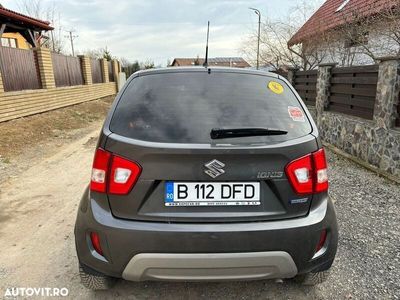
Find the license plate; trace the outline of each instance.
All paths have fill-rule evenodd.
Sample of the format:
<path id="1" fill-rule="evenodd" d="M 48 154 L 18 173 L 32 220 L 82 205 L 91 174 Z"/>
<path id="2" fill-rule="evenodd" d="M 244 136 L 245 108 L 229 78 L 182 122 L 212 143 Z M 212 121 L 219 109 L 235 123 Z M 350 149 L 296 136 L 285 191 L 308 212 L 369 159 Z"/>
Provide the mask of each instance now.
<path id="1" fill-rule="evenodd" d="M 165 183 L 165 206 L 253 206 L 260 205 L 260 183 L 256 182 L 203 182 L 199 183 L 193 182 L 175 182 L 169 181 Z"/>

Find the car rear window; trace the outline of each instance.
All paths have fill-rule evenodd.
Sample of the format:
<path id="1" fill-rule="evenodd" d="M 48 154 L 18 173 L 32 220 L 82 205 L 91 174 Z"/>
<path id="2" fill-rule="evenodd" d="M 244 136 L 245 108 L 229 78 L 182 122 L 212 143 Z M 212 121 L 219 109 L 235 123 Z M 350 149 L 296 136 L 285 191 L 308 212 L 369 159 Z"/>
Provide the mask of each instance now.
<path id="1" fill-rule="evenodd" d="M 299 102 L 284 81 L 273 77 L 240 73 L 215 71 L 207 72 L 198 71 L 196 72 L 178 72 L 151 74 L 137 77 L 130 82 L 122 96 L 116 108 L 110 124 L 110 131 L 123 136 L 144 141 L 168 143 L 222 144 L 259 143 L 267 143 L 280 142 L 300 137 L 309 134 L 312 128 Z M 232 138 L 228 139 L 214 140 L 210 139 L 210 131 L 214 128 L 247 128 L 258 127 L 284 130 L 288 131 L 288 135 Z"/>

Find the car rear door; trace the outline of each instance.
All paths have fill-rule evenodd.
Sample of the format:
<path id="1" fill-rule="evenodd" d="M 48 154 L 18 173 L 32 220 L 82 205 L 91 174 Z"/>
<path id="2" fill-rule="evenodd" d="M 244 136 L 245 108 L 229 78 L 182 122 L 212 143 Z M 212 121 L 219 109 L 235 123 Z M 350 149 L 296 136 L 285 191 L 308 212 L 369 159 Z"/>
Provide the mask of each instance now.
<path id="1" fill-rule="evenodd" d="M 286 83 L 275 77 L 218 70 L 199 69 L 195 72 L 171 72 L 142 76 L 132 80 L 119 101 L 109 123 L 110 134 L 107 139 L 105 150 L 140 164 L 142 171 L 139 180 L 127 195 L 107 195 L 114 216 L 125 219 L 174 222 L 227 222 L 286 219 L 305 216 L 308 212 L 313 195 L 297 195 L 292 188 L 285 173 L 285 168 L 291 161 L 317 150 L 318 146 L 312 132 L 313 128 L 303 107 Z M 258 127 L 279 129 L 289 132 L 284 135 L 247 137 L 212 140 L 209 132 L 214 128 L 233 128 Z M 182 199 L 176 199 L 181 191 Z"/>

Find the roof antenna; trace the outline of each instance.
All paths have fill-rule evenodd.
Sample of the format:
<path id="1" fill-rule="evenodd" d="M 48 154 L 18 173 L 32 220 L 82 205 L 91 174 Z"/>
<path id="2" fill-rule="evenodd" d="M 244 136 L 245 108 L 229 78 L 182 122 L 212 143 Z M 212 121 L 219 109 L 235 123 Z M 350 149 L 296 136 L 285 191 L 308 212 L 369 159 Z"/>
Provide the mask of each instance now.
<path id="1" fill-rule="evenodd" d="M 206 49 L 205 60 L 203 66 L 207 68 L 208 66 L 208 47 L 209 37 L 209 33 L 210 21 L 208 21 L 207 34 Z"/>

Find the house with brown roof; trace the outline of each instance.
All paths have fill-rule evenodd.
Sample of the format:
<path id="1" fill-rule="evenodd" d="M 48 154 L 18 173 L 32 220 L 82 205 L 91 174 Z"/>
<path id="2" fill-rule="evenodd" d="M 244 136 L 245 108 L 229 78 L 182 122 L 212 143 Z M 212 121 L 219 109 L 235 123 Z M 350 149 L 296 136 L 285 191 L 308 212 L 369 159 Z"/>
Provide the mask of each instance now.
<path id="1" fill-rule="evenodd" d="M 249 63 L 246 62 L 243 58 L 239 57 L 217 57 L 215 58 L 209 58 L 208 61 L 208 65 L 211 66 L 229 67 L 242 68 L 247 68 L 251 67 Z M 205 59 L 201 58 L 175 58 L 171 64 L 172 67 L 177 66 L 190 66 L 203 65 Z"/>
<path id="2" fill-rule="evenodd" d="M 320 59 L 319 63 L 330 63 L 334 62 L 344 66 L 369 64 L 373 63 L 378 58 L 384 56 L 391 56 L 400 54 L 400 0 L 327 0 L 295 34 L 291 38 L 288 43 L 288 47 L 300 46 L 308 58 L 314 57 Z"/>
<path id="3" fill-rule="evenodd" d="M 0 5 L 0 27 L 1 47 L 6 47 L 26 49 L 39 46 L 45 38 L 43 34 L 47 31 L 53 30 L 49 22 L 40 20 L 8 9 Z"/>

